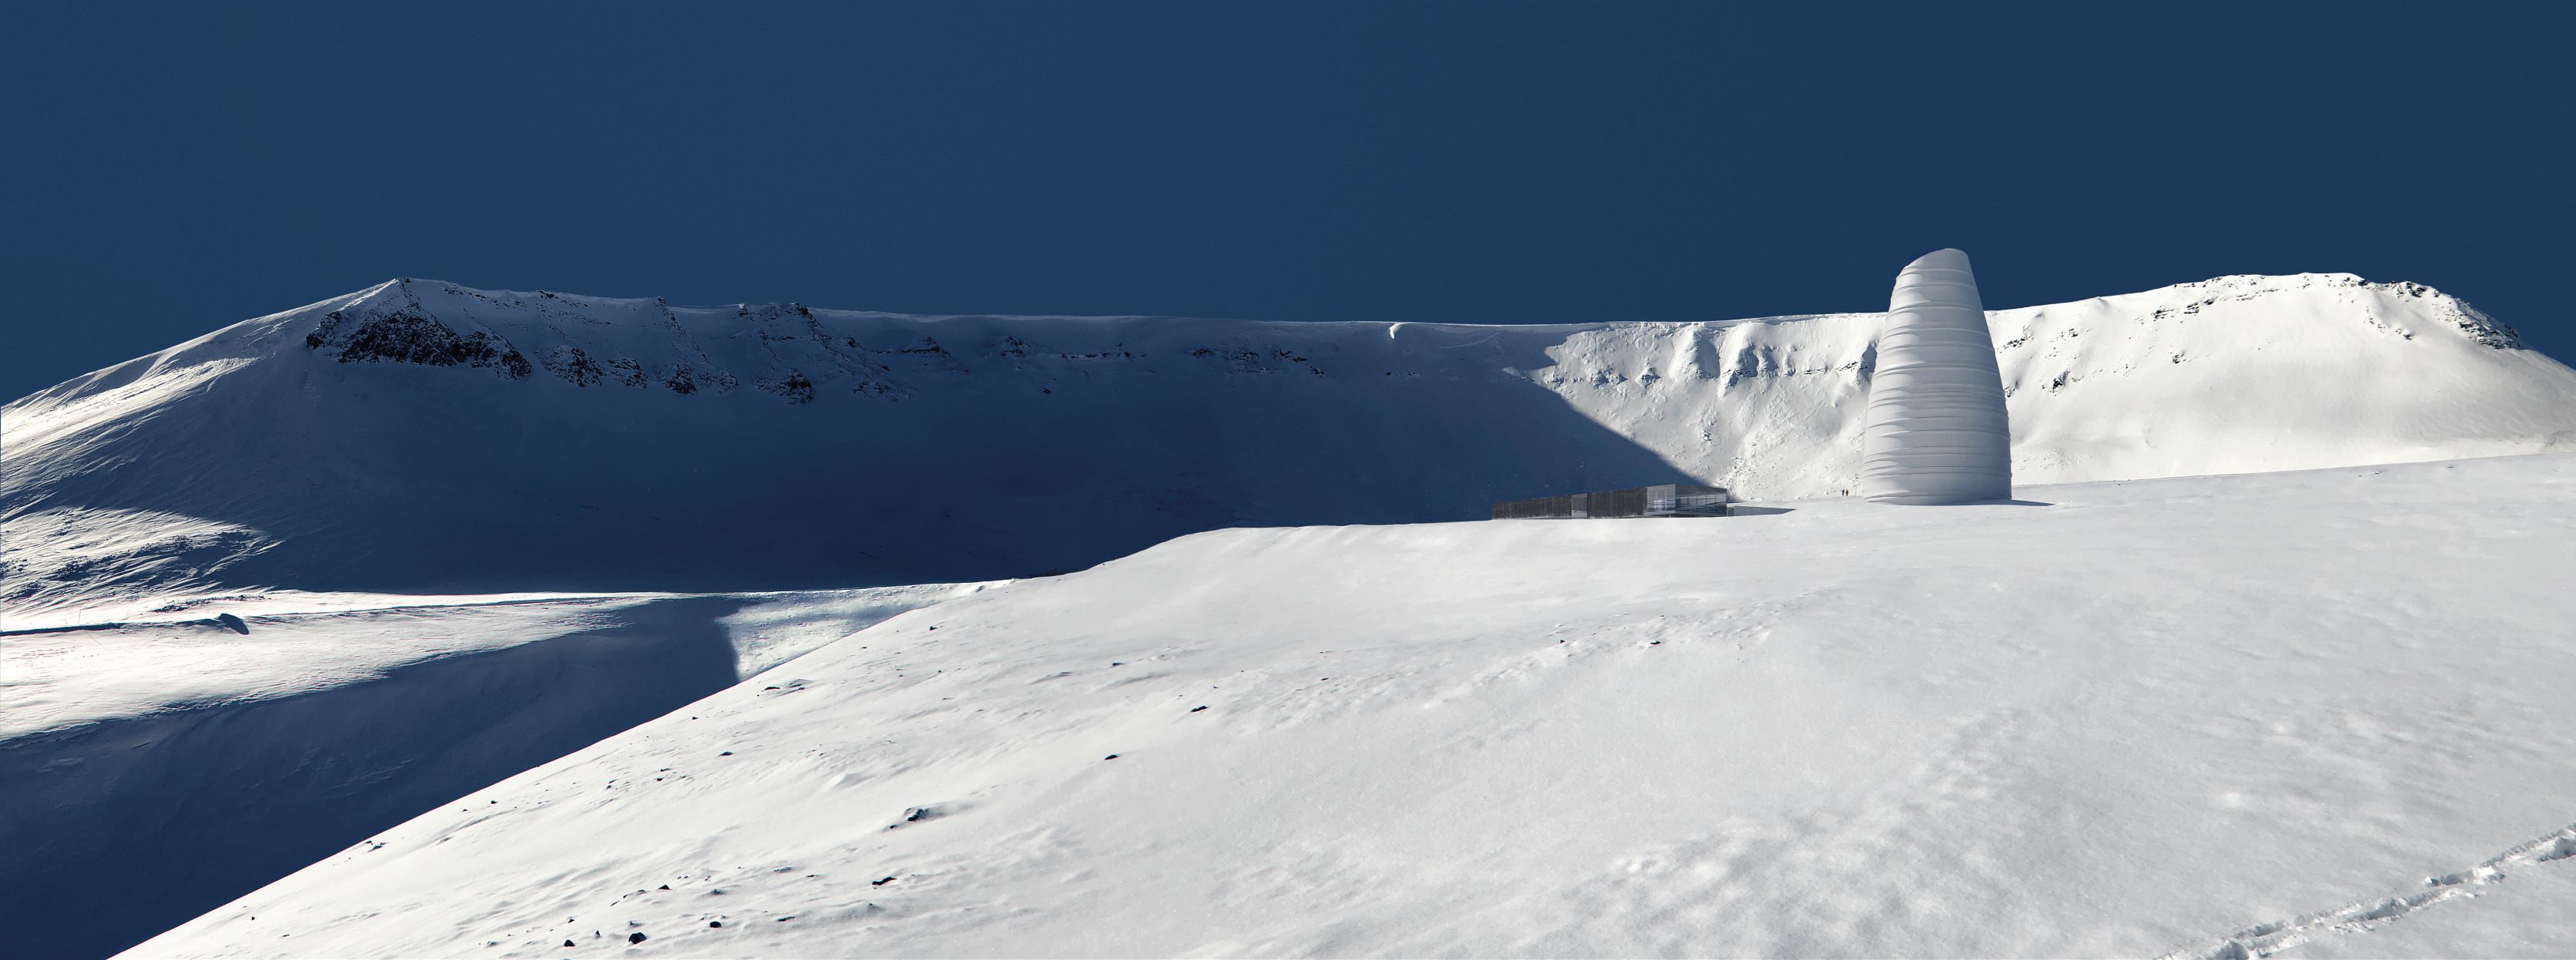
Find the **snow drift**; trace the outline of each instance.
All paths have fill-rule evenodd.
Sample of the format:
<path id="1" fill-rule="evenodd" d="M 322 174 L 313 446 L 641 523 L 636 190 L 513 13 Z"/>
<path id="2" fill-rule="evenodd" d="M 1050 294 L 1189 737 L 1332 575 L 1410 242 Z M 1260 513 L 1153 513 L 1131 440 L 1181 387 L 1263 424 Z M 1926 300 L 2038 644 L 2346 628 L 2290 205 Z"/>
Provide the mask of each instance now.
<path id="1" fill-rule="evenodd" d="M 1695 522 L 1487 523 L 1218 531 L 1189 537 L 1070 576 L 1018 582 L 894 618 L 672 714 L 415 818 L 137 947 L 135 956 L 2067 956 L 2255 957 L 2309 940 L 2353 955 L 2566 956 L 2576 947 L 2576 831 L 2568 824 L 2576 774 L 2566 561 L 2576 550 L 2576 454 L 2245 476 L 2021 488 L 2026 502 L 1898 511 L 1847 498 L 1794 504 L 1790 513 Z"/>
<path id="2" fill-rule="evenodd" d="M 1749 499 L 1839 495 L 1856 488 L 1878 313 L 1705 322 L 1536 326 L 1245 322 L 1143 317 L 921 317 L 781 306 L 700 308 L 405 280 L 244 323 L 18 400 L 0 411 L 0 509 L 6 608 L 15 625 L 129 618 L 180 594 L 218 595 L 248 587 L 395 592 L 762 590 L 990 579 L 1076 569 L 1186 533 L 1226 526 L 1437 521 L 1483 517 L 1490 500 L 1678 481 L 1720 484 Z M 2521 346 L 2509 328 L 2430 288 L 2333 274 L 2234 278 L 1988 315 L 2012 412 L 2014 474 L 2024 483 L 2258 471 L 2576 448 L 2576 372 Z"/>

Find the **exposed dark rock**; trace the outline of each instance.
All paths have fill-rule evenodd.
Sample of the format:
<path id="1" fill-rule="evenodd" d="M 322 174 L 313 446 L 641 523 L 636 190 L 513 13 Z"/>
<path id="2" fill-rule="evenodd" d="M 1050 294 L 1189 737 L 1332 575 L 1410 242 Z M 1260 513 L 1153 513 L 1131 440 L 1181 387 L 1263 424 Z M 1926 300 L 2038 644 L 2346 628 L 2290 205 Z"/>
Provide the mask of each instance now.
<path id="1" fill-rule="evenodd" d="M 415 304 L 384 312 L 373 312 L 353 318 L 341 312 L 332 313 L 305 339 L 309 350 L 335 346 L 338 362 L 386 362 L 436 366 L 466 366 L 492 369 L 511 380 L 527 377 L 533 367 L 510 341 L 487 331 L 461 332 L 424 312 Z"/>
<path id="2" fill-rule="evenodd" d="M 2458 309 L 2457 314 L 2451 318 L 2452 322 L 2479 344 L 2495 349 L 2506 350 L 2523 350 L 2528 348 L 2514 328 L 2470 307 L 2464 302 L 2454 301 Z"/>
<path id="3" fill-rule="evenodd" d="M 541 361 L 546 369 L 560 378 L 577 386 L 586 387 L 600 383 L 606 376 L 605 370 L 580 347 L 558 344 L 548 350 Z"/>
<path id="4" fill-rule="evenodd" d="M 756 387 L 787 399 L 790 403 L 805 404 L 813 402 L 815 395 L 814 384 L 803 372 L 791 369 L 784 377 L 770 378 L 761 378 L 754 383 Z"/>
<path id="5" fill-rule="evenodd" d="M 640 363 L 632 358 L 620 358 L 609 361 L 606 365 L 609 374 L 621 384 L 630 387 L 641 388 L 647 385 L 646 375 Z"/>
<path id="6" fill-rule="evenodd" d="M 935 339 L 927 335 L 920 335 L 917 339 L 903 347 L 887 349 L 877 349 L 870 351 L 879 354 L 902 355 L 920 355 L 946 357 L 951 355 Z"/>

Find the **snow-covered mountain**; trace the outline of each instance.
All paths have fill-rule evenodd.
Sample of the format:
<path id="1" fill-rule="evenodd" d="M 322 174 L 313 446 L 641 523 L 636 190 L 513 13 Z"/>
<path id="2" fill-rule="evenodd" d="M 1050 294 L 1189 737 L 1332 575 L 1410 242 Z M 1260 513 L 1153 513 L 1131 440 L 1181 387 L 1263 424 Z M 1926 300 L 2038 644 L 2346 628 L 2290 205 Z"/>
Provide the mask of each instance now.
<path id="1" fill-rule="evenodd" d="M 1679 480 L 1718 483 L 1754 499 L 1838 495 L 1852 486 L 1878 314 L 1839 314 L 1712 322 L 1530 326 L 1245 322 L 1143 317 L 925 317 L 773 306 L 710 309 L 405 280 L 244 323 L 21 399 L 0 410 L 0 532 L 5 532 L 6 604 L 18 625 L 127 617 L 179 597 L 262 587 L 318 591 L 745 590 L 990 579 L 1076 569 L 1185 533 L 1229 526 L 1438 521 L 1481 517 L 1492 499 Z M 2232 277 L 2121 296 L 1991 313 L 2011 409 L 2017 477 L 2026 483 L 2224 473 L 2576 449 L 2576 375 L 2457 299 L 2421 286 L 2328 275 Z"/>
<path id="2" fill-rule="evenodd" d="M 414 814 L 817 647 L 821 651 L 400 828 L 157 940 L 144 953 L 454 954 L 627 944 L 612 927 L 545 929 L 495 903 L 653 931 L 645 953 L 977 952 L 1516 953 L 2261 952 L 2396 917 L 2444 951 L 2556 954 L 2576 839 L 2531 811 L 2564 804 L 2568 731 L 2535 697 L 2565 687 L 2565 661 L 2527 643 L 2568 614 L 2546 571 L 2568 553 L 2566 455 L 2273 476 L 2046 487 L 2050 484 L 2576 450 L 2576 375 L 2459 301 L 2416 284 L 2251 276 L 1989 315 L 2013 417 L 2022 504 L 1888 513 L 1851 500 L 1877 314 L 1539 327 L 1048 317 L 925 317 L 500 293 L 406 280 L 245 323 L 0 407 L 0 692 L 0 861 L 35 890 L 2 909 L 33 956 L 98 956 Z M 1224 527 L 1475 519 L 1490 499 L 1681 479 L 1723 484 L 1789 512 L 1696 524 L 1458 524 L 1192 533 Z M 1152 547 L 1088 573 L 1007 584 L 780 594 L 754 591 L 996 577 L 1079 568 Z M 1629 779 L 1655 804 L 1543 788 Z M 2378 898 L 2387 878 L 2421 868 L 2451 880 Z M 665 894 L 743 900 L 765 926 Z M 2509 875 L 2517 898 L 2451 905 Z M 2475 803 L 2415 786 L 2474 782 Z"/>
<path id="3" fill-rule="evenodd" d="M 2576 454 L 2025 489 L 2016 503 L 1899 509 L 1846 498 L 1790 503 L 1782 514 L 1687 522 L 1515 522 L 1212 531 L 1075 574 L 1008 584 L 898 616 L 570 756 L 442 805 L 142 944 L 130 956 L 2180 956 L 2567 956 L 2576 951 L 2576 740 L 2565 565 L 2576 548 Z"/>

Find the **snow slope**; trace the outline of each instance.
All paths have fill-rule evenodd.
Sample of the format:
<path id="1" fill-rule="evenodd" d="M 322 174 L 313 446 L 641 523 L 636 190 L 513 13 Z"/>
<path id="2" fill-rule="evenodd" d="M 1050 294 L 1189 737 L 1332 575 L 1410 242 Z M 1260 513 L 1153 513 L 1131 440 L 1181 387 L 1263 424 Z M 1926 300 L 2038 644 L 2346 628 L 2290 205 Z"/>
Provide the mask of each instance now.
<path id="1" fill-rule="evenodd" d="M 444 802 L 648 720 L 882 619 L 982 588 L 974 583 L 792 594 L 547 597 L 262 597 L 211 602 L 155 621 L 0 636 L 0 873 L 12 878 L 12 895 L 0 898 L 0 926 L 11 930 L 7 956 L 31 959 L 103 957 Z"/>
<path id="2" fill-rule="evenodd" d="M 1186 537 L 1077 574 L 1013 584 L 894 618 L 700 702 L 411 820 L 141 945 L 132 956 L 1610 955 L 1841 956 L 2379 955 L 2576 953 L 2576 824 L 2576 662 L 2567 645 L 2576 610 L 2576 454 L 2023 489 L 2018 503 L 1894 509 L 1843 498 L 1784 503 L 1787 513 L 1703 521 L 1510 522 L 1227 530 Z"/>
<path id="3" fill-rule="evenodd" d="M 14 627 L 128 620 L 173 602 L 257 587 L 319 592 L 742 591 L 992 579 L 1077 569 L 1189 532 L 1232 526 L 1472 520 L 1494 499 L 1681 480 L 1718 483 L 1754 498 L 1833 496 L 1852 488 L 1878 314 L 1530 327 L 1375 323 L 1271 323 L 1140 317 L 922 317 L 777 306 L 712 308 L 400 281 L 234 326 L 21 399 L 0 410 L 0 610 Z M 2235 278 L 1990 314 L 2011 406 L 2016 477 L 2027 483 L 2241 472 L 2576 449 L 2576 375 L 2457 299 L 2417 285 L 2317 274 Z"/>

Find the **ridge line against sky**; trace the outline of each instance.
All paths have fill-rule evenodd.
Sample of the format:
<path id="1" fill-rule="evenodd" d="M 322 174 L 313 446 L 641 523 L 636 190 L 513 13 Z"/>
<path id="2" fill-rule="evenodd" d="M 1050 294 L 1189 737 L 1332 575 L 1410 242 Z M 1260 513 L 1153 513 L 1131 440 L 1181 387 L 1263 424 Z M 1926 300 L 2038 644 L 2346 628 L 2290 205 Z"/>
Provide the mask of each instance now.
<path id="1" fill-rule="evenodd" d="M 781 301 L 906 313 L 1147 314 L 1261 319 L 1524 323 L 1710 319 L 1879 309 L 1891 271 L 1931 248 L 1968 249 L 1996 307 L 2062 302 L 2243 273 L 2340 272 L 2425 283 L 2467 300 L 2558 358 L 2576 354 L 2576 329 L 2551 268 L 2568 260 L 2576 194 L 2557 167 L 2575 144 L 2576 89 L 2554 66 L 2576 16 L 2563 7 L 2340 4 L 1758 8 L 1693 4 L 617 4 L 201 7 L 29 3 L 0 7 L 0 116 L 21 144 L 0 161 L 12 221 L 0 262 L 10 292 L 0 394 L 13 398 L 232 323 L 401 276 L 700 303 Z"/>

